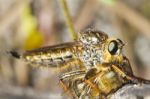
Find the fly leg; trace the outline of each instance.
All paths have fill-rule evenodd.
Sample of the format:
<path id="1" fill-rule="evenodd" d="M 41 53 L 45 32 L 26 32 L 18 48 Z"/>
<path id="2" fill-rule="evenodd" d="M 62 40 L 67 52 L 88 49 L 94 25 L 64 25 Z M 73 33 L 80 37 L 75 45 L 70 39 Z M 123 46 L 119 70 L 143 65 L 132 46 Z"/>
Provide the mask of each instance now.
<path id="1" fill-rule="evenodd" d="M 106 73 L 110 71 L 110 68 L 108 68 L 104 71 L 103 72 L 99 71 L 95 68 L 93 68 L 89 70 L 86 74 L 84 80 L 85 86 L 84 90 L 81 95 L 80 98 L 83 99 L 88 97 L 88 99 L 106 99 L 106 97 L 102 92 L 102 91 L 98 86 L 98 82 L 99 82 L 101 77 Z"/>
<path id="2" fill-rule="evenodd" d="M 125 78 L 130 81 L 132 82 L 130 83 L 141 84 L 150 84 L 150 80 L 146 80 L 139 77 L 136 77 L 132 75 L 132 76 L 126 74 L 119 68 L 115 65 L 112 65 L 112 67 L 118 74 L 124 78 Z"/>
<path id="3" fill-rule="evenodd" d="M 74 98 L 74 97 L 78 97 L 77 92 L 76 94 L 76 89 L 74 89 L 74 87 L 76 84 L 75 85 L 76 81 L 76 80 L 73 79 L 84 78 L 84 76 L 86 72 L 83 70 L 77 70 L 79 71 L 74 71 L 67 73 L 66 73 L 61 76 L 60 77 L 60 83 L 61 85 L 65 91 L 66 92 L 71 96 Z"/>
<path id="4" fill-rule="evenodd" d="M 61 80 L 60 78 L 59 83 L 63 89 L 66 94 L 67 92 L 69 96 L 74 96 L 72 92 L 71 93 L 71 89 L 70 91 L 69 88 L 64 82 L 62 78 Z"/>
<path id="5" fill-rule="evenodd" d="M 93 68 L 91 69 L 86 73 L 84 81 L 85 83 L 94 89 L 98 91 L 100 91 L 100 90 L 96 84 L 99 78 L 101 78 L 105 73 L 109 71 L 109 69 L 104 70 L 106 71 L 101 72 L 96 69 L 97 68 Z"/>
<path id="6" fill-rule="evenodd" d="M 97 69 L 95 68 L 90 69 L 87 73 L 86 73 L 84 81 L 85 83 L 94 89 L 98 91 L 98 88 L 96 84 L 93 84 L 95 83 L 91 81 L 94 79 L 95 79 L 95 77 L 97 74 Z"/>
<path id="7" fill-rule="evenodd" d="M 117 72 L 121 77 L 126 78 L 127 78 L 127 79 L 132 81 L 133 80 L 132 77 L 131 77 L 127 75 L 119 68 L 115 65 L 112 65 L 112 67 L 116 73 Z"/>

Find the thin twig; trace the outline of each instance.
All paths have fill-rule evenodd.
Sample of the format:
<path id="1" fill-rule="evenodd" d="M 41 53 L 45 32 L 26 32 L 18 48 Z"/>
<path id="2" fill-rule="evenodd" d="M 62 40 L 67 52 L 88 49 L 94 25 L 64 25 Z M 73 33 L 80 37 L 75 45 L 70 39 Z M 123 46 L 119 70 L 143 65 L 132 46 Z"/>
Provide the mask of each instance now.
<path id="1" fill-rule="evenodd" d="M 70 33 L 71 33 L 72 37 L 72 39 L 77 40 L 77 34 L 76 34 L 72 23 L 70 14 L 68 8 L 66 0 L 61 0 L 61 2 L 63 10 L 66 20 L 66 24 L 68 28 Z"/>

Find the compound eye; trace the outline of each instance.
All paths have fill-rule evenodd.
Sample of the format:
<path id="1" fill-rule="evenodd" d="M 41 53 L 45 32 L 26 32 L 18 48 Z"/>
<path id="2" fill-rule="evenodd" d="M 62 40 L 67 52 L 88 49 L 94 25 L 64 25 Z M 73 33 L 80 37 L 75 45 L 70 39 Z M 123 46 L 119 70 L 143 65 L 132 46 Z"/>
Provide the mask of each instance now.
<path id="1" fill-rule="evenodd" d="M 115 55 L 117 53 L 118 49 L 118 45 L 117 41 L 114 40 L 110 42 L 108 48 L 108 50 L 111 55 Z"/>

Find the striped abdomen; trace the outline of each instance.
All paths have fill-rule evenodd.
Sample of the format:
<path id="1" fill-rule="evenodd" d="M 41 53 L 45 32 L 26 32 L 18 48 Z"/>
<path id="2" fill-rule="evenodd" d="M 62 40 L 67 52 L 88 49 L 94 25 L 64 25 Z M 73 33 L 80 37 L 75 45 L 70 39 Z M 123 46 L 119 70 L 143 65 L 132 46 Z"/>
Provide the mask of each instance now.
<path id="1" fill-rule="evenodd" d="M 61 64 L 65 63 L 69 61 L 77 58 L 76 53 L 75 55 L 76 51 L 80 50 L 81 46 L 80 48 L 79 44 L 71 43 L 65 43 L 67 44 L 63 44 L 54 46 L 46 47 L 30 51 L 25 52 L 22 56 L 23 60 L 24 59 L 31 64 L 37 65 L 48 66 L 54 67 Z"/>

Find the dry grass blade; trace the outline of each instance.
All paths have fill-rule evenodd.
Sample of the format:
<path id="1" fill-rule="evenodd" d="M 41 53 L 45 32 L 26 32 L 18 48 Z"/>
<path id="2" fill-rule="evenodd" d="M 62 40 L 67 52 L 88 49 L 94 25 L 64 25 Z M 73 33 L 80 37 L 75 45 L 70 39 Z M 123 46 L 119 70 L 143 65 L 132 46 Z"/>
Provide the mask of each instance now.
<path id="1" fill-rule="evenodd" d="M 77 40 L 77 34 L 75 32 L 71 19 L 70 15 L 67 4 L 66 0 L 61 0 L 61 2 L 64 14 L 65 15 L 66 23 L 70 33 L 71 33 L 72 37 L 73 40 Z"/>

